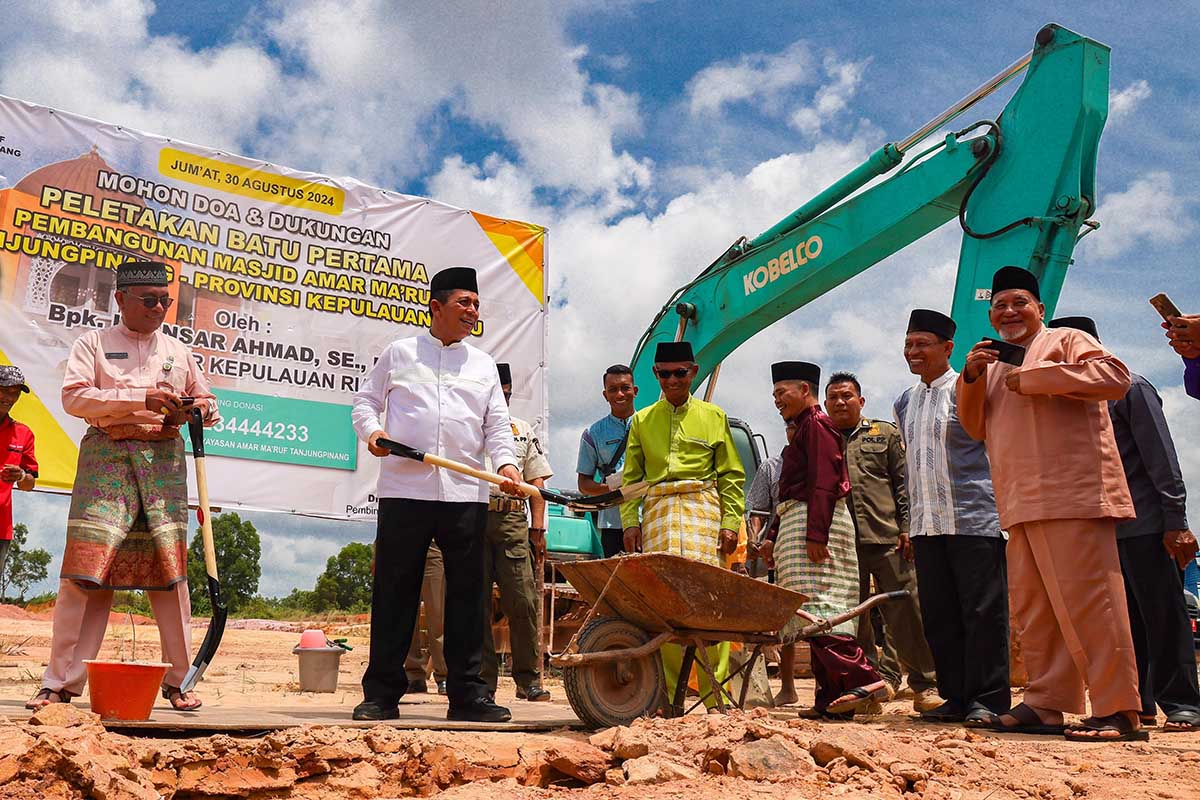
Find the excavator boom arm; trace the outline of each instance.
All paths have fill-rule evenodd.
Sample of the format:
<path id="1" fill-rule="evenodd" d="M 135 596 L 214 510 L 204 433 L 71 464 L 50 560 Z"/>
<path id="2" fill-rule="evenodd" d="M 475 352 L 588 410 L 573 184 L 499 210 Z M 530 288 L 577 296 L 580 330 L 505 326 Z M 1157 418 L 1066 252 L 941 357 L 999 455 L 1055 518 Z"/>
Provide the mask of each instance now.
<path id="1" fill-rule="evenodd" d="M 990 331 L 986 315 L 992 274 L 1001 266 L 1015 263 L 1038 274 L 1049 314 L 1056 303 L 1080 228 L 1095 207 L 1096 149 L 1107 113 L 1109 48 L 1052 24 L 1040 30 L 1022 83 L 996 122 L 984 121 L 946 137 L 889 178 L 842 201 L 867 181 L 894 168 L 904 155 L 894 144 L 883 147 L 853 172 L 751 242 L 740 240 L 698 277 L 675 293 L 640 340 L 632 364 L 638 386 L 654 387 L 653 354 L 657 343 L 682 338 L 692 343 L 700 367 L 697 383 L 713 372 L 722 360 L 753 335 L 957 216 L 965 229 L 951 314 L 959 325 L 955 353 L 958 365 L 971 345 Z M 657 393 L 643 390 L 638 405 L 653 403 Z M 1023 62 L 1000 74 L 1007 80 Z"/>

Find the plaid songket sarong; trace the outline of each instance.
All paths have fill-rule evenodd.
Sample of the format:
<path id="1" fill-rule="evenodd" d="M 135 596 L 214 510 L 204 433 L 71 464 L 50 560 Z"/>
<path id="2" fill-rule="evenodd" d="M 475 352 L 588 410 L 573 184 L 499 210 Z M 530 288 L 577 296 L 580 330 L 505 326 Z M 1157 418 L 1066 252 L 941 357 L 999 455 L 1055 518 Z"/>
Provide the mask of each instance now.
<path id="1" fill-rule="evenodd" d="M 648 553 L 662 551 L 716 566 L 724 567 L 724 558 L 719 551 L 719 537 L 722 519 L 720 498 L 715 481 L 682 480 L 656 484 L 647 491 L 643 507 L 642 532 L 642 551 Z M 668 698 L 673 698 L 682 666 L 683 647 L 665 643 L 660 650 Z M 705 649 L 717 681 L 724 681 L 728 674 L 729 642 L 723 642 Z M 707 708 L 716 707 L 707 675 L 693 666 L 698 675 L 698 688 Z"/>
<path id="2" fill-rule="evenodd" d="M 829 560 L 817 565 L 807 557 L 807 504 L 789 499 L 779 506 L 780 528 L 774 553 L 776 568 L 776 584 L 806 594 L 810 599 L 803 608 L 807 613 L 823 618 L 846 612 L 859 604 L 859 575 L 854 524 L 844 499 L 839 499 L 835 507 L 828 540 Z M 832 633 L 854 635 L 857 623 L 853 619 L 835 627 Z M 801 623 L 797 617 L 784 630 L 784 636 L 794 635 Z"/>
<path id="3" fill-rule="evenodd" d="M 721 525 L 721 504 L 715 481 L 681 480 L 656 484 L 649 489 L 644 499 L 642 526 L 642 548 L 645 553 L 661 552 L 674 554 L 716 566 L 725 566 L 719 551 L 719 533 Z"/>
<path id="4" fill-rule="evenodd" d="M 114 440 L 97 428 L 90 428 L 81 443 L 77 470 L 67 524 L 67 536 L 61 578 L 85 583 L 87 588 L 164 590 L 187 578 L 187 481 L 183 442 L 180 436 L 160 441 Z"/>

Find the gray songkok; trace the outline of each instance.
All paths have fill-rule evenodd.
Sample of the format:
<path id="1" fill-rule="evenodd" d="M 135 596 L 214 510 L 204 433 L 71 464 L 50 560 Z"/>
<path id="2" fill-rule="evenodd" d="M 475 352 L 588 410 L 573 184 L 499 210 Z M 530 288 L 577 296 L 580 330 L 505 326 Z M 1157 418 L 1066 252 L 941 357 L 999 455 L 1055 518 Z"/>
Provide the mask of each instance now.
<path id="1" fill-rule="evenodd" d="M 116 272 L 116 289 L 121 290 L 131 286 L 158 286 L 165 287 L 169 285 L 169 278 L 167 266 L 161 263 L 146 261 L 130 261 L 118 265 Z"/>

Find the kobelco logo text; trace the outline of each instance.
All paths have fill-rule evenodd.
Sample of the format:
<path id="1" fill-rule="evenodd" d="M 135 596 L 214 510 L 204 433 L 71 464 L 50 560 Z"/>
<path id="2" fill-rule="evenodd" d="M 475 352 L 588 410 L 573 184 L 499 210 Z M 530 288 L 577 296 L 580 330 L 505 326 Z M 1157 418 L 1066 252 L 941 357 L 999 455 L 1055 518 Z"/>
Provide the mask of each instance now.
<path id="1" fill-rule="evenodd" d="M 784 275 L 818 257 L 822 253 L 823 245 L 820 236 L 814 235 L 792 249 L 784 250 L 766 263 L 747 273 L 743 277 L 745 295 L 749 295 Z"/>

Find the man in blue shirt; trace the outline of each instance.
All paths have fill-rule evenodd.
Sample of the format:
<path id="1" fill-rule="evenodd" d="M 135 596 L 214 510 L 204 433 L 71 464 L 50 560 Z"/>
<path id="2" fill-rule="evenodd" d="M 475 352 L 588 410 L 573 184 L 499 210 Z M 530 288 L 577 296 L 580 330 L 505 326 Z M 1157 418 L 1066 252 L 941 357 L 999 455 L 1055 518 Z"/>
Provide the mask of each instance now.
<path id="1" fill-rule="evenodd" d="M 590 426 L 582 433 L 578 453 L 577 467 L 579 491 L 586 495 L 598 495 L 620 488 L 626 442 L 638 390 L 633 381 L 632 371 L 628 365 L 619 364 L 608 367 L 603 376 L 603 396 L 610 406 L 610 413 Z M 623 550 L 623 530 L 619 506 L 599 511 L 598 525 L 605 557 L 613 557 Z"/>

